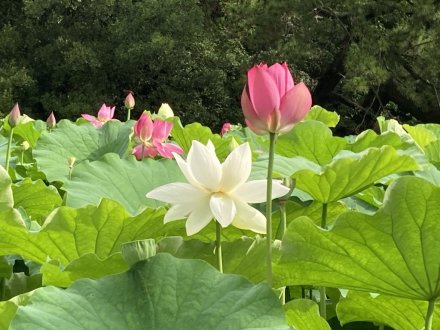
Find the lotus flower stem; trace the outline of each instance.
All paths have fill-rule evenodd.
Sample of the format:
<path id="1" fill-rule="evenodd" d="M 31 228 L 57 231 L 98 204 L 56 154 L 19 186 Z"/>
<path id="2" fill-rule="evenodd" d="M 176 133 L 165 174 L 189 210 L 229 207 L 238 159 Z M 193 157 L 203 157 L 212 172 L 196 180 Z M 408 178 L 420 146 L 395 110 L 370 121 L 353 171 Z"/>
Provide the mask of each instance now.
<path id="1" fill-rule="evenodd" d="M 281 240 L 286 230 L 286 201 L 282 200 L 280 200 L 278 206 L 279 206 L 280 214 L 280 221 L 278 229 L 276 235 L 276 239 L 280 239 Z"/>
<path id="2" fill-rule="evenodd" d="M 320 298 L 319 309 L 321 317 L 325 318 L 326 320 L 326 288 L 324 287 L 320 287 L 319 290 L 320 294 Z M 322 210 L 321 227 L 325 229 L 327 225 L 327 203 L 322 204 Z"/>
<path id="3" fill-rule="evenodd" d="M 267 223 L 266 228 L 267 261 L 267 281 L 268 285 L 272 288 L 273 283 L 272 264 L 272 180 L 274 157 L 274 153 L 276 138 L 276 133 L 269 133 L 270 142 L 269 151 L 269 156 L 267 178 L 267 183 L 266 206 L 266 219 Z"/>
<path id="4" fill-rule="evenodd" d="M 11 127 L 7 148 L 6 154 L 5 167 L 6 172 L 8 172 L 9 168 L 9 161 L 11 152 L 11 148 L 12 144 L 13 134 L 14 129 L 15 128 Z"/>
<path id="5" fill-rule="evenodd" d="M 321 227 L 324 229 L 326 229 L 327 225 L 327 210 L 328 204 L 324 203 L 322 206 L 322 210 Z"/>
<path id="6" fill-rule="evenodd" d="M 425 330 L 432 330 L 432 324 L 434 312 L 435 304 L 435 299 L 429 301 L 428 308 L 425 320 Z"/>
<path id="7" fill-rule="evenodd" d="M 127 121 L 129 121 L 131 117 L 131 108 L 127 108 Z"/>
<path id="8" fill-rule="evenodd" d="M 223 273 L 223 262 L 222 257 L 221 238 L 221 232 L 222 228 L 220 223 L 217 221 L 215 221 L 216 225 L 216 248 L 215 252 L 217 256 L 218 266 L 219 271 L 222 273 Z"/>

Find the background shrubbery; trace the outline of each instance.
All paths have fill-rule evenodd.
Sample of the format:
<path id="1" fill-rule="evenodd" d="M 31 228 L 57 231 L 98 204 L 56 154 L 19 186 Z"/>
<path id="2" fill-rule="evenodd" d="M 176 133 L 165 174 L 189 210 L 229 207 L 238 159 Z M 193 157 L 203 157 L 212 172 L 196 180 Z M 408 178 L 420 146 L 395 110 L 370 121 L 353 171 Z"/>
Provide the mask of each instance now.
<path id="1" fill-rule="evenodd" d="M 66 0 L 3 0 L 0 10 L 0 111 L 5 115 L 17 100 L 23 111 L 36 118 L 45 118 L 52 110 L 60 118 L 73 118 L 82 113 L 94 113 L 102 102 L 118 105 L 118 117 L 123 118 L 122 102 L 128 90 L 134 91 L 137 102 L 135 116 L 145 108 L 156 110 L 162 102 L 168 102 L 185 123 L 198 121 L 217 130 L 224 121 L 238 122 L 242 121 L 239 101 L 247 69 L 255 62 L 288 61 L 297 79 L 304 80 L 312 89 L 315 102 L 342 114 L 341 130 L 357 132 L 372 124 L 379 114 L 404 120 L 440 121 L 440 52 L 438 46 L 440 39 L 440 1 L 410 0 L 403 1 L 345 0 L 313 1 L 291 0 Z"/>

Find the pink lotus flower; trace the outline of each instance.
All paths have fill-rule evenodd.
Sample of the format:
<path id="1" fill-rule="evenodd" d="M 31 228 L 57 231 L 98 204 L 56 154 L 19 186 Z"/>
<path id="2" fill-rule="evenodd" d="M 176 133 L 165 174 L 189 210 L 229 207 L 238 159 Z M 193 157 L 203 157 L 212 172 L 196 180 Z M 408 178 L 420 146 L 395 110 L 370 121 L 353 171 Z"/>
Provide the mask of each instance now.
<path id="1" fill-rule="evenodd" d="M 114 105 L 113 107 L 107 106 L 104 102 L 98 112 L 97 117 L 87 114 L 81 114 L 82 117 L 88 121 L 94 126 L 97 128 L 101 128 L 104 124 L 106 122 L 112 119 L 114 115 L 115 107 Z"/>
<path id="2" fill-rule="evenodd" d="M 138 145 L 134 147 L 133 152 L 137 160 L 142 160 L 145 156 L 153 158 L 159 154 L 166 158 L 173 158 L 173 153 L 182 154 L 183 150 L 178 145 L 171 143 L 166 143 L 168 137 L 173 126 L 173 123 L 157 119 L 153 122 L 148 113 L 144 112 L 134 126 L 135 141 L 138 141 Z"/>
<path id="3" fill-rule="evenodd" d="M 228 122 L 227 122 L 223 124 L 220 134 L 222 136 L 226 133 L 230 131 L 231 129 L 231 124 Z"/>
<path id="4" fill-rule="evenodd" d="M 295 85 L 286 63 L 281 64 L 277 63 L 269 67 L 265 64 L 256 65 L 247 72 L 248 80 L 241 97 L 241 103 L 247 126 L 257 134 L 274 133 L 281 133 L 286 132 L 292 129 L 294 124 L 302 120 L 307 114 L 310 109 L 312 103 L 311 94 L 303 82 Z"/>

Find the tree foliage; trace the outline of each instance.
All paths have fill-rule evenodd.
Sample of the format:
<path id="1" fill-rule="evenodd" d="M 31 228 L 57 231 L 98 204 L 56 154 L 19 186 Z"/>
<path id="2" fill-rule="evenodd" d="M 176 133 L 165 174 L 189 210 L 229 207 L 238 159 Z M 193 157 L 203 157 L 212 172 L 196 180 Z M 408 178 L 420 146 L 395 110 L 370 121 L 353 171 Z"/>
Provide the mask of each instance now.
<path id="1" fill-rule="evenodd" d="M 123 118 L 121 101 L 129 89 L 135 92 L 138 113 L 145 108 L 156 110 L 162 102 L 168 102 L 184 122 L 199 121 L 216 129 L 225 121 L 240 122 L 241 118 L 239 99 L 247 70 L 253 63 L 287 61 L 295 73 L 296 80 L 304 80 L 313 91 L 314 102 L 342 113 L 342 127 L 349 131 L 358 131 L 370 125 L 375 116 L 381 114 L 409 121 L 413 117 L 423 120 L 440 121 L 440 71 L 438 43 L 440 38 L 440 0 L 404 0 L 380 2 L 372 0 L 332 0 L 326 1 L 276 0 L 94 0 L 73 1 L 67 0 L 3 1 L 0 14 L 0 111 L 6 113 L 15 101 L 19 101 L 23 108 L 35 116 L 45 117 L 52 110 L 60 117 L 75 117 L 81 113 L 95 111 L 102 102 L 118 105 L 119 116 Z"/>

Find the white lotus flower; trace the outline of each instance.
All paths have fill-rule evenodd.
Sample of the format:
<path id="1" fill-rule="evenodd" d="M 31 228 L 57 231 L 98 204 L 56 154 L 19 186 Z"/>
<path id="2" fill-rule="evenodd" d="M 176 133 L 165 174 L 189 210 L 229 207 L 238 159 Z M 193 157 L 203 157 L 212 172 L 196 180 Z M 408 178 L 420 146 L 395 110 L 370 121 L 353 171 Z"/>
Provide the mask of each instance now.
<path id="1" fill-rule="evenodd" d="M 164 219 L 165 223 L 187 217 L 186 230 L 188 235 L 196 234 L 214 218 L 223 228 L 231 225 L 243 229 L 248 229 L 258 233 L 266 233 L 266 219 L 263 214 L 248 204 L 266 202 L 267 180 L 258 180 L 246 182 L 250 174 L 252 161 L 250 148 L 248 143 L 243 144 L 232 151 L 222 165 L 217 157 L 213 144 L 209 141 L 207 146 L 197 141 L 193 141 L 186 161 L 176 154 L 174 156 L 188 183 L 172 183 L 161 186 L 149 192 L 146 197 L 172 204 Z M 286 195 L 289 189 L 282 185 L 280 181 L 273 180 L 273 188 L 272 199 Z"/>

